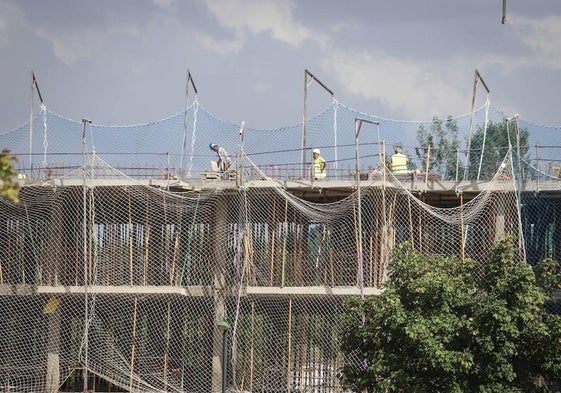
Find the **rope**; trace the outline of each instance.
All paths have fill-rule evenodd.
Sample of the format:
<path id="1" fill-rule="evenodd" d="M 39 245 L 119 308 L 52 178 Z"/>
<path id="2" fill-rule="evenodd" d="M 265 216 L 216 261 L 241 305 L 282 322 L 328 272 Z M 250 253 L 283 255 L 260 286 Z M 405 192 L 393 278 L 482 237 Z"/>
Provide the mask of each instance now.
<path id="1" fill-rule="evenodd" d="M 196 135 L 197 127 L 197 115 L 199 107 L 199 103 L 197 98 L 195 95 L 195 99 L 193 103 L 194 113 L 193 125 L 193 129 L 191 141 L 191 152 L 190 152 L 188 168 L 187 177 L 188 178 L 190 177 L 193 164 L 193 159 L 195 148 Z"/>
<path id="2" fill-rule="evenodd" d="M 485 148 L 486 136 L 489 120 L 489 109 L 490 105 L 489 94 L 487 94 L 487 99 L 485 105 L 485 116 L 484 131 L 482 144 L 481 148 L 480 159 L 478 170 L 477 179 L 478 181 L 480 179 L 480 175 L 482 164 Z"/>
<path id="3" fill-rule="evenodd" d="M 471 117 L 470 119 L 469 132 L 467 149 L 464 168 L 463 180 L 465 181 L 467 178 L 468 171 L 469 165 L 469 160 L 471 145 L 471 139 L 473 127 L 473 120 L 475 109 L 475 96 L 476 88 L 479 82 L 479 78 L 476 78 L 476 82 L 474 85 L 474 94 L 472 98 Z"/>
<path id="4" fill-rule="evenodd" d="M 180 175 L 182 175 L 183 167 L 183 160 L 185 152 L 186 144 L 186 138 L 188 127 L 188 111 L 189 107 L 188 92 L 189 82 L 191 81 L 190 77 L 190 73 L 186 88 L 186 95 L 185 108 L 183 128 L 183 137 L 181 154 L 180 159 Z M 194 104 L 197 100 L 197 93 L 195 88 L 195 95 Z"/>
<path id="5" fill-rule="evenodd" d="M 43 150 L 44 150 L 42 166 L 43 170 L 44 174 L 47 166 L 47 152 L 48 148 L 47 127 L 47 123 L 46 106 L 42 103 L 40 107 L 42 112 L 43 124 L 44 135 L 43 144 Z"/>
<path id="6" fill-rule="evenodd" d="M 337 144 L 338 146 L 337 139 L 337 122 L 338 104 L 337 100 L 333 97 L 334 115 L 333 121 L 334 123 L 334 164 L 335 180 L 339 179 L 338 178 L 338 153 Z"/>

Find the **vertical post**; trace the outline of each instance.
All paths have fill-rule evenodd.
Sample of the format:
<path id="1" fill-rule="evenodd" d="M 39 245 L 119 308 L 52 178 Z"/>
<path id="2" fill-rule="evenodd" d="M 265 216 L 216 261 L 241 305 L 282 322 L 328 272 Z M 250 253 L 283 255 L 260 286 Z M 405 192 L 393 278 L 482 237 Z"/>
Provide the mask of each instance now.
<path id="1" fill-rule="evenodd" d="M 358 228 L 359 241 L 358 244 L 358 263 L 359 270 L 358 275 L 361 298 L 364 298 L 363 279 L 363 273 L 362 238 L 361 195 L 360 170 L 359 157 L 359 148 L 358 139 L 362 123 L 359 119 L 355 119 L 355 174 L 357 193 L 357 206 Z"/>
<path id="2" fill-rule="evenodd" d="M 47 332 L 47 362 L 45 386 L 45 393 L 54 393 L 58 392 L 60 381 L 60 364 L 59 360 L 60 356 L 60 331 L 61 315 L 58 307 L 60 303 L 60 300 L 54 296 L 51 296 L 43 309 L 43 313 L 47 318 L 48 329 Z"/>
<path id="3" fill-rule="evenodd" d="M 88 322 L 89 318 L 88 311 L 88 265 L 87 242 L 87 200 L 86 169 L 86 124 L 91 124 L 91 120 L 84 118 L 82 120 L 83 125 L 82 136 L 82 169 L 83 191 L 83 249 L 84 271 L 84 327 L 85 331 L 84 350 L 84 361 L 83 384 L 84 393 L 88 392 Z"/>
<path id="4" fill-rule="evenodd" d="M 35 76 L 32 70 L 32 80 L 30 92 L 30 109 L 29 132 L 29 168 L 30 172 L 29 176 L 31 176 L 33 169 L 33 134 L 34 102 L 34 96 Z"/>
<path id="5" fill-rule="evenodd" d="M 227 335 L 230 328 L 229 323 L 222 321 L 217 323 L 218 328 L 222 331 L 222 382 L 221 389 L 222 393 L 226 393 L 227 379 Z"/>
<path id="6" fill-rule="evenodd" d="M 362 221 L 361 198 L 360 166 L 359 161 L 359 143 L 358 143 L 360 131 L 363 122 L 364 122 L 379 126 L 378 122 L 371 121 L 359 118 L 355 118 L 355 168 L 356 176 L 357 198 L 357 209 L 358 231 L 358 235 L 359 239 L 358 243 L 358 265 L 359 269 L 358 276 L 361 298 L 364 298 L 364 275 L 362 239 Z"/>
<path id="7" fill-rule="evenodd" d="M 305 178 L 306 164 L 307 132 L 307 99 L 308 77 L 312 78 L 310 82 L 315 80 L 317 82 L 333 97 L 334 95 L 333 91 L 328 88 L 325 84 L 315 77 L 312 73 L 305 69 L 304 76 L 304 110 L 303 115 L 302 138 L 302 162 L 301 175 L 303 180 Z M 313 179 L 313 176 L 310 177 Z"/>
<path id="8" fill-rule="evenodd" d="M 33 132 L 34 124 L 33 120 L 34 116 L 34 90 L 36 90 L 41 104 L 44 104 L 35 75 L 33 71 L 31 71 L 32 80 L 30 92 L 30 123 L 29 121 L 30 127 L 29 149 L 29 154 L 30 166 L 29 164 L 30 176 L 33 172 Z"/>
<path id="9" fill-rule="evenodd" d="M 212 230 L 212 241 L 213 245 L 209 259 L 211 270 L 213 286 L 214 323 L 221 329 L 227 327 L 221 322 L 226 320 L 227 313 L 226 296 L 227 287 L 225 274 L 227 263 L 231 262 L 228 258 L 228 254 L 226 250 L 227 244 L 219 239 L 222 234 L 227 232 L 228 223 L 227 210 L 227 206 L 223 198 L 217 204 L 215 208 Z M 224 360 L 221 355 L 223 350 L 221 342 L 224 337 L 220 337 L 220 330 L 216 330 L 212 332 L 212 365 L 211 392 L 219 392 L 223 374 Z"/>
<path id="10" fill-rule="evenodd" d="M 471 141 L 473 130 L 473 126 L 474 114 L 476 99 L 477 86 L 480 80 L 489 95 L 490 91 L 488 87 L 476 68 L 475 73 L 473 90 L 472 101 L 472 107 L 470 123 L 467 149 L 465 165 L 464 170 L 463 180 L 465 181 L 467 178 L 467 174 L 469 166 L 469 160 L 471 145 Z"/>
<path id="11" fill-rule="evenodd" d="M 461 231 L 460 237 L 461 247 L 460 254 L 462 263 L 465 259 L 465 249 L 466 237 L 464 231 L 464 216 L 463 207 L 464 209 L 463 202 L 463 192 L 459 192 L 460 206 L 460 233 Z"/>
<path id="12" fill-rule="evenodd" d="M 536 168 L 538 169 L 537 174 L 537 187 L 536 189 L 539 193 L 540 189 L 540 171 L 541 173 L 540 166 L 539 145 L 540 141 L 538 141 L 536 145 Z"/>
<path id="13" fill-rule="evenodd" d="M 287 351 L 287 358 L 286 387 L 286 391 L 289 392 L 291 391 L 290 387 L 291 383 L 291 372 L 292 364 L 291 360 L 292 352 L 291 354 L 292 338 L 291 332 L 292 330 L 292 298 L 289 298 L 288 319 L 287 336 L 288 334 Z"/>
<path id="14" fill-rule="evenodd" d="M 524 168 L 523 168 L 521 160 L 520 143 L 520 139 L 519 120 L 519 116 L 520 115 L 516 114 L 514 115 L 515 121 L 516 142 L 517 144 L 517 159 L 519 175 L 521 180 L 523 180 L 525 176 Z"/>
<path id="15" fill-rule="evenodd" d="M 179 173 L 181 177 L 184 177 L 183 172 L 183 160 L 185 152 L 187 132 L 188 126 L 187 122 L 188 118 L 187 113 L 189 102 L 188 98 L 189 92 L 189 85 L 192 85 L 195 93 L 195 98 L 198 93 L 197 89 L 189 69 L 187 71 L 187 79 L 185 93 L 185 105 L 184 122 L 183 133 L 182 150 L 180 160 Z"/>
<path id="16" fill-rule="evenodd" d="M 302 143 L 301 147 L 302 151 L 301 153 L 302 161 L 301 176 L 303 180 L 307 174 L 305 174 L 306 168 L 306 138 L 307 128 L 306 130 L 307 124 L 307 102 L 308 72 L 309 71 L 305 70 L 304 77 L 304 104 L 303 115 L 302 138 Z"/>
<path id="17" fill-rule="evenodd" d="M 244 159 L 245 155 L 244 150 L 245 128 L 245 121 L 242 121 L 241 126 L 239 131 L 240 139 L 240 157 L 238 161 L 239 168 L 238 169 L 238 176 L 236 176 L 237 181 L 239 176 L 239 180 L 238 185 L 243 187 L 244 183 L 243 177 L 244 169 Z"/>

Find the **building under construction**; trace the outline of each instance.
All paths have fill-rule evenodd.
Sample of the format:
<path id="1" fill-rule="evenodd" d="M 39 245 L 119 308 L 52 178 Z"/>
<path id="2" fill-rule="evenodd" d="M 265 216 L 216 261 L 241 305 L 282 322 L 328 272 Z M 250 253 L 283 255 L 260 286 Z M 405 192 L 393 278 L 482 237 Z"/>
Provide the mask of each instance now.
<path id="1" fill-rule="evenodd" d="M 183 112 L 151 124 L 122 127 L 100 126 L 87 120 L 71 121 L 43 108 L 31 123 L 0 135 L 0 145 L 18 156 L 19 204 L 0 199 L 0 390 L 6 392 L 64 392 L 89 390 L 99 392 L 217 392 L 225 386 L 229 392 L 342 392 L 337 371 L 347 361 L 340 350 L 340 314 L 346 297 L 376 295 L 383 289 L 394 245 L 407 241 L 424 254 L 452 255 L 484 262 L 494 241 L 507 233 L 515 237 L 520 260 L 531 264 L 546 257 L 559 258 L 561 231 L 557 226 L 561 196 L 555 140 L 543 146 L 533 141 L 559 137 L 559 130 L 511 119 L 490 106 L 439 123 L 471 146 L 422 145 L 423 135 L 439 132 L 438 122 L 404 122 L 367 115 L 337 103 L 302 124 L 271 130 L 252 129 L 222 121 L 195 102 Z M 207 147 L 213 141 L 231 151 L 231 170 L 221 173 L 209 164 L 217 155 Z M 408 157 L 407 173 L 396 175 L 385 165 L 398 142 Z M 328 165 L 326 180 L 315 180 L 312 174 L 311 148 L 319 148 Z M 508 145 L 486 148 L 487 132 L 506 131 Z"/>

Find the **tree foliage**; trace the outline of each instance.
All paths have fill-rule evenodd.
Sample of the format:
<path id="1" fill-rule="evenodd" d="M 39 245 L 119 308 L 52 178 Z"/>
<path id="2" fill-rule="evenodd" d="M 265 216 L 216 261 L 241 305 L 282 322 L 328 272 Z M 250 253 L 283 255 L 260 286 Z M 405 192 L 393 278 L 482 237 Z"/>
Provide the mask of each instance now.
<path id="1" fill-rule="evenodd" d="M 455 257 L 423 256 L 404 244 L 397 247 L 390 268 L 390 276 L 383 294 L 362 299 L 354 297 L 346 300 L 346 311 L 342 317 L 344 329 L 342 349 L 346 356 L 345 366 L 340 370 L 344 387 L 359 392 L 549 392 L 546 382 L 561 377 L 561 318 L 546 311 L 544 305 L 548 295 L 537 285 L 535 273 L 528 264 L 515 262 L 513 241 L 508 237 L 495 245 L 488 262 L 481 265 L 472 260 L 461 260 Z"/>
<path id="2" fill-rule="evenodd" d="M 417 132 L 417 139 L 421 147 L 416 149 L 416 155 L 423 164 L 423 169 L 426 169 L 426 163 L 428 157 L 428 166 L 430 172 L 437 173 L 444 179 L 454 179 L 456 175 L 456 170 L 457 152 L 459 147 L 458 132 L 458 127 L 456 121 L 450 117 L 443 121 L 437 117 L 433 117 L 432 124 L 428 129 L 421 125 Z"/>
<path id="3" fill-rule="evenodd" d="M 3 150 L 0 154 L 0 196 L 4 197 L 14 202 L 18 202 L 19 200 L 18 194 L 19 186 L 17 182 L 13 178 L 16 174 L 13 164 L 17 157 L 11 156 L 9 150 Z"/>
<path id="4" fill-rule="evenodd" d="M 470 147 L 469 166 L 468 172 L 469 178 L 476 179 L 479 173 L 479 179 L 489 179 L 496 173 L 498 164 L 504 159 L 508 151 L 510 144 L 514 150 L 518 155 L 518 147 L 520 147 L 519 153 L 520 159 L 525 159 L 528 154 L 529 148 L 528 144 L 529 132 L 526 128 L 519 129 L 517 136 L 516 128 L 511 124 L 507 127 L 507 122 L 502 122 L 496 123 L 490 122 L 487 127 L 487 133 L 483 127 L 479 126 L 472 138 Z M 513 163 L 516 165 L 518 161 L 513 159 Z M 483 153 L 483 160 L 480 159 Z M 481 163 L 481 169 L 479 168 Z"/>

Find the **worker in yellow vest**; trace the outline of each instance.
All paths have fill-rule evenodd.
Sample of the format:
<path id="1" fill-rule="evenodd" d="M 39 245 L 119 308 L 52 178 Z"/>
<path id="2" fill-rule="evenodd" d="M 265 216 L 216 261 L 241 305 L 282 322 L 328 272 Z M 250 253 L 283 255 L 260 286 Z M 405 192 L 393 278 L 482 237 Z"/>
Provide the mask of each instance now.
<path id="1" fill-rule="evenodd" d="M 408 171 L 407 165 L 408 163 L 407 156 L 401 152 L 401 146 L 395 146 L 394 153 L 391 157 L 391 169 L 393 174 L 406 174 Z"/>
<path id="2" fill-rule="evenodd" d="M 327 163 L 325 159 L 320 155 L 320 150 L 316 148 L 314 148 L 312 152 L 313 156 L 313 172 L 314 180 L 324 180 L 326 177 L 326 171 Z"/>

